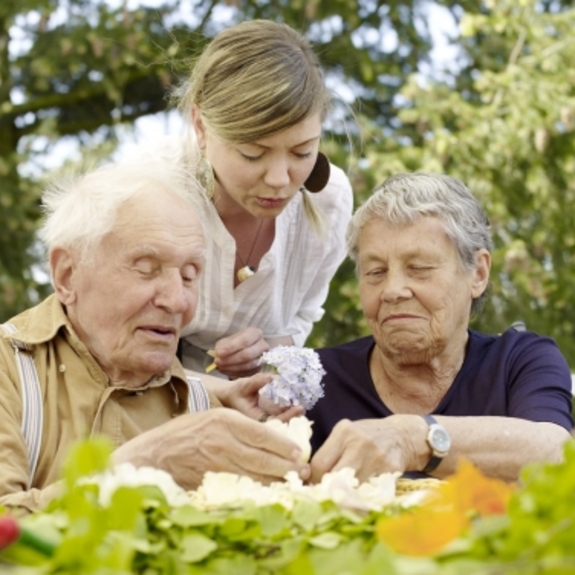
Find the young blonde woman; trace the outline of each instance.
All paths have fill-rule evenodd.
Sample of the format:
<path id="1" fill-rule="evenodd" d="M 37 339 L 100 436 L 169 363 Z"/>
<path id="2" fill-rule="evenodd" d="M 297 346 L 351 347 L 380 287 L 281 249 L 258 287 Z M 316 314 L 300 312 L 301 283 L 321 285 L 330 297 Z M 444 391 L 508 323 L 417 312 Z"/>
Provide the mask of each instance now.
<path id="1" fill-rule="evenodd" d="M 185 137 L 163 142 L 149 158 L 187 166 L 203 187 L 201 210 L 207 238 L 206 265 L 201 280 L 199 301 L 194 320 L 184 329 L 180 352 L 184 367 L 203 372 L 213 361 L 219 373 L 233 378 L 255 372 L 260 355 L 274 345 L 303 345 L 315 322 L 321 319 L 330 281 L 345 256 L 344 232 L 352 211 L 352 190 L 344 171 L 332 165 L 319 150 L 323 123 L 332 101 L 316 56 L 305 38 L 288 26 L 258 19 L 225 29 L 211 41 L 195 63 L 190 77 L 177 94 L 178 106 L 191 126 Z"/>

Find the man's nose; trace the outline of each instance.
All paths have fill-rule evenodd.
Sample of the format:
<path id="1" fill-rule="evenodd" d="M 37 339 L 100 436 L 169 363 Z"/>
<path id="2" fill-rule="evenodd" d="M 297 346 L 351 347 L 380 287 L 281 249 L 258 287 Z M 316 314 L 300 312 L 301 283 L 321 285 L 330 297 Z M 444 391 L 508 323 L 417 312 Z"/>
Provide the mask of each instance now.
<path id="1" fill-rule="evenodd" d="M 171 273 L 164 276 L 158 285 L 154 302 L 156 306 L 161 307 L 172 313 L 177 313 L 181 314 L 185 313 L 190 304 L 189 291 L 184 284 L 182 279 L 179 273 Z"/>

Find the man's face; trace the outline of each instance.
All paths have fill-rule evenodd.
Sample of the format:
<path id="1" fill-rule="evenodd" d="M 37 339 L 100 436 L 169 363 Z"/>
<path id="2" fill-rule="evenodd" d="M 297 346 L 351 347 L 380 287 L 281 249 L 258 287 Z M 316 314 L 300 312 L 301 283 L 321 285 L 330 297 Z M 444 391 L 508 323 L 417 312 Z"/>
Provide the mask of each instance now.
<path id="1" fill-rule="evenodd" d="M 104 237 L 91 258 L 84 262 L 75 258 L 70 276 L 71 300 L 63 302 L 75 330 L 115 385 L 141 386 L 152 377 L 169 369 L 174 359 L 180 332 L 192 319 L 197 303 L 198 277 L 203 266 L 204 242 L 200 221 L 192 208 L 182 200 L 162 190 L 152 189 L 147 193 L 121 207 L 113 231 Z"/>

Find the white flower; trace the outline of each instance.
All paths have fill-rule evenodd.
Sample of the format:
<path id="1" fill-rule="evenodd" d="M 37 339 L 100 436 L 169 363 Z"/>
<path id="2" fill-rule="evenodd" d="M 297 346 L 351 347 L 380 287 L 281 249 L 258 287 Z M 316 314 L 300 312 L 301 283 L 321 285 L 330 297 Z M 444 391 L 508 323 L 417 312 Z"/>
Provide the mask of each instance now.
<path id="1" fill-rule="evenodd" d="M 311 455 L 311 446 L 310 439 L 312 435 L 312 422 L 304 416 L 294 417 L 287 422 L 283 422 L 277 419 L 273 419 L 267 420 L 265 424 L 271 427 L 276 431 L 287 437 L 296 443 L 301 448 L 301 462 L 308 462 Z"/>
<path id="2" fill-rule="evenodd" d="M 150 467 L 136 467 L 130 463 L 121 463 L 106 472 L 82 479 L 82 483 L 89 484 L 95 484 L 99 486 L 99 501 L 102 506 L 108 506 L 115 491 L 120 487 L 156 486 L 162 491 L 169 505 L 176 507 L 189 503 L 189 497 L 186 491 L 177 484 L 169 473 L 162 470 Z"/>
<path id="3" fill-rule="evenodd" d="M 264 366 L 264 371 L 270 371 L 274 373 L 273 380 L 261 389 L 259 393 L 281 407 L 287 407 L 291 405 L 301 405 L 307 410 L 312 408 L 319 398 L 323 397 L 322 378 L 326 373 L 321 364 L 318 354 L 310 348 L 300 348 L 293 346 L 278 346 L 262 354 L 259 363 Z"/>
<path id="4" fill-rule="evenodd" d="M 189 493 L 190 503 L 198 508 L 209 509 L 221 507 L 238 507 L 247 502 L 251 502 L 259 506 L 278 504 L 289 510 L 293 508 L 295 502 L 314 500 L 319 502 L 332 501 L 342 507 L 357 511 L 366 512 L 371 510 L 380 511 L 386 506 L 394 502 L 396 481 L 400 473 L 385 473 L 361 484 L 350 467 L 338 471 L 325 474 L 318 485 L 304 485 L 296 472 L 287 472 L 284 482 L 275 482 L 266 486 L 248 477 L 227 473 L 206 473 L 200 486 L 197 490 Z"/>

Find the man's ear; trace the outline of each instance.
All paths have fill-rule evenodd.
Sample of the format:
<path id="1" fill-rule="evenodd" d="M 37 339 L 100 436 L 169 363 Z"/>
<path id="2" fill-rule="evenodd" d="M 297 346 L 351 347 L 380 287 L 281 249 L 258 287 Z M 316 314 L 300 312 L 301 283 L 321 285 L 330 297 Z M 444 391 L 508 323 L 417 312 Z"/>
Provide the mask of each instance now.
<path id="1" fill-rule="evenodd" d="M 205 150 L 206 140 L 206 129 L 204 123 L 202 119 L 200 110 L 198 106 L 194 104 L 191 110 L 191 120 L 194 130 L 196 134 L 198 145 L 201 150 Z"/>
<path id="2" fill-rule="evenodd" d="M 67 248 L 57 247 L 50 252 L 49 257 L 49 262 L 55 293 L 61 303 L 65 306 L 73 304 L 76 300 L 75 277 L 77 269 L 77 263 L 73 254 Z"/>
<path id="3" fill-rule="evenodd" d="M 476 255 L 476 267 L 473 273 L 474 275 L 472 285 L 472 298 L 474 299 L 480 297 L 488 287 L 491 264 L 491 254 L 484 248 L 478 251 Z"/>

